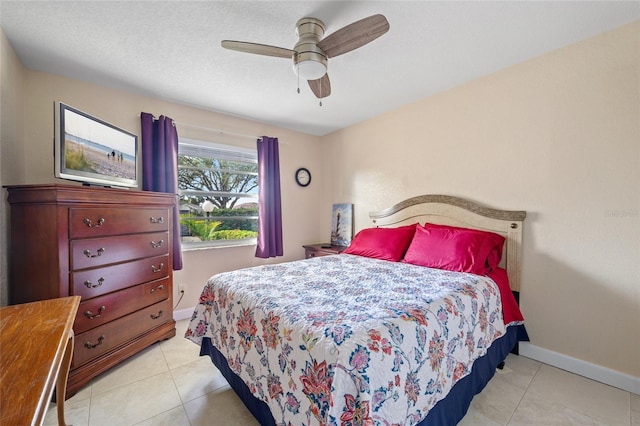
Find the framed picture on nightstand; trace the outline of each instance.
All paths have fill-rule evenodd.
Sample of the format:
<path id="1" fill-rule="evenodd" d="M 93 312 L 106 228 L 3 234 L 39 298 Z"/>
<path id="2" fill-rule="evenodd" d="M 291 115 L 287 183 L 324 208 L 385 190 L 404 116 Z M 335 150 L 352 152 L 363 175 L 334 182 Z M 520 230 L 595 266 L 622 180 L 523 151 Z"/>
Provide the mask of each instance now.
<path id="1" fill-rule="evenodd" d="M 353 234 L 353 204 L 346 204 L 333 204 L 332 213 L 331 244 L 341 246 L 347 246 L 350 244 Z"/>

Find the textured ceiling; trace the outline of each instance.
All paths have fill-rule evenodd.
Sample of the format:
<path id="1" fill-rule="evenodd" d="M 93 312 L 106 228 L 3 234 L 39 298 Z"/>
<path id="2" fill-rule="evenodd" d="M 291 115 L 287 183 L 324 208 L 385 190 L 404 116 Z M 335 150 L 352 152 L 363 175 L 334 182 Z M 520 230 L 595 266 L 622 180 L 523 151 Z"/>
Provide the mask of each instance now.
<path id="1" fill-rule="evenodd" d="M 0 23 L 15 51 L 27 68 L 139 93 L 179 103 L 248 118 L 315 135 L 323 135 L 531 58 L 611 29 L 640 18 L 640 2 L 524 1 L 478 2 L 426 1 L 125 1 L 2 1 L 0 5 Z M 295 24 L 300 17 L 311 16 L 324 20 L 327 35 L 352 22 L 375 13 L 385 14 L 390 24 L 389 32 L 366 46 L 328 61 L 333 93 L 320 106 L 304 80 L 300 82 L 301 94 L 297 93 L 298 82 L 290 60 L 229 51 L 220 47 L 221 39 L 235 39 L 292 48 L 296 41 Z"/>

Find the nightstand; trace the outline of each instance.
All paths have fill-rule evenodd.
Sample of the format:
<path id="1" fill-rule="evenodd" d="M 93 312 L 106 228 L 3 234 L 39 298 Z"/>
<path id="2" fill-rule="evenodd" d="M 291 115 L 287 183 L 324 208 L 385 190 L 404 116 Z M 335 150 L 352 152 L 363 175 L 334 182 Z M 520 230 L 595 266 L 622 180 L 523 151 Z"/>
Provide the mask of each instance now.
<path id="1" fill-rule="evenodd" d="M 319 244 L 304 245 L 305 253 L 305 258 L 310 258 L 338 254 L 345 250 L 347 246 L 332 245 L 328 243 L 323 243 Z"/>

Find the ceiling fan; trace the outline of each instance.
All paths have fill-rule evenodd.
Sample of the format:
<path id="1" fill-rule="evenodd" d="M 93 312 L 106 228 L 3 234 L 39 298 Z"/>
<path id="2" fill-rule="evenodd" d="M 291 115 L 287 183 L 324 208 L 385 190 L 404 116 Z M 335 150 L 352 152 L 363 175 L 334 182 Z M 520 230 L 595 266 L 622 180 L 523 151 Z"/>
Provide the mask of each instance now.
<path id="1" fill-rule="evenodd" d="M 264 44 L 229 40 L 223 40 L 221 44 L 223 48 L 249 53 L 292 59 L 294 72 L 301 78 L 306 79 L 312 91 L 317 98 L 321 99 L 330 95 L 331 91 L 330 82 L 327 72 L 328 59 L 348 52 L 363 46 L 384 34 L 389 30 L 389 24 L 386 18 L 379 13 L 352 23 L 324 38 L 325 25 L 320 19 L 309 17 L 301 18 L 296 25 L 296 34 L 299 39 L 293 50 Z"/>

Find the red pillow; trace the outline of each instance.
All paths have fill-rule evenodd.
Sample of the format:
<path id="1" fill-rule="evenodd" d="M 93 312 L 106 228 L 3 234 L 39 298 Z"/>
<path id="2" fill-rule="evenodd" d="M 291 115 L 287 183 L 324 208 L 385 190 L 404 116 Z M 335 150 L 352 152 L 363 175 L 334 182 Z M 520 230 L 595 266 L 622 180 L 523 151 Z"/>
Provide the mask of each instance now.
<path id="1" fill-rule="evenodd" d="M 424 227 L 427 229 L 432 228 L 437 228 L 450 229 L 473 234 L 477 234 L 485 238 L 484 242 L 486 245 L 485 249 L 489 249 L 489 253 L 487 256 L 487 273 L 495 270 L 498 266 L 502 258 L 504 244 L 505 238 L 498 234 L 492 232 L 475 229 L 465 228 L 446 225 L 442 225 L 429 223 L 425 223 Z"/>
<path id="2" fill-rule="evenodd" d="M 357 233 L 350 245 L 343 253 L 398 262 L 397 261 L 401 260 L 413 238 L 417 224 L 404 226 L 395 228 L 367 228 L 362 230 Z"/>
<path id="3" fill-rule="evenodd" d="M 480 275 L 484 275 L 496 268 L 501 258 L 504 237 L 494 233 L 472 229 L 432 224 L 427 223 L 424 227 L 417 227 L 414 238 L 405 255 L 406 262 L 418 265 L 461 272 L 468 272 Z"/>

